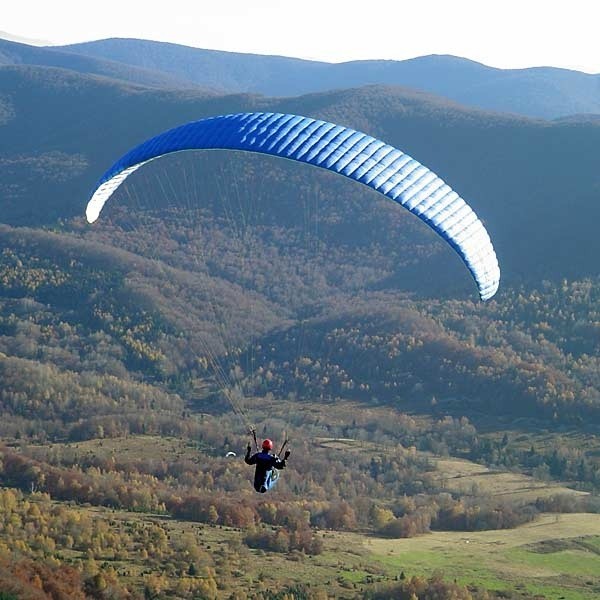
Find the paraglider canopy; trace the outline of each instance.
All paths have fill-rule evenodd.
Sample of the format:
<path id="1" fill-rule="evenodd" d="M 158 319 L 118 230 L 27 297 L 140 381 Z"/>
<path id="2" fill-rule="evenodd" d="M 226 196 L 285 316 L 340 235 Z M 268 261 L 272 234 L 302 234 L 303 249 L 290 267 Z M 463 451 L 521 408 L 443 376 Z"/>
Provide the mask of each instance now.
<path id="1" fill-rule="evenodd" d="M 106 201 L 129 175 L 146 163 L 165 155 L 186 150 L 221 149 L 249 151 L 282 157 L 320 167 L 340 174 L 368 186 L 403 206 L 426 223 L 452 246 L 462 259 L 476 281 L 481 299 L 487 300 L 494 296 L 499 286 L 500 274 L 498 262 L 488 233 L 475 213 L 464 200 L 433 172 L 400 150 L 368 135 L 336 124 L 297 115 L 274 113 L 240 113 L 214 117 L 189 123 L 172 129 L 142 143 L 120 158 L 101 178 L 87 206 L 86 215 L 90 223 L 97 219 Z"/>

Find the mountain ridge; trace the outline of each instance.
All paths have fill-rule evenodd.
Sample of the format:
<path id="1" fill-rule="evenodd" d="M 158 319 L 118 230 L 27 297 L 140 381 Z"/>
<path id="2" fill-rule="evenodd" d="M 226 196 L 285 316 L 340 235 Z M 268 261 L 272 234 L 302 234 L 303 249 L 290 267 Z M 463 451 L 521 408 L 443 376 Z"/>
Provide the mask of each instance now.
<path id="1" fill-rule="evenodd" d="M 199 49 L 165 42 L 116 38 L 66 46 L 72 51 L 165 71 L 201 85 L 215 86 L 218 81 L 228 91 L 259 93 L 269 96 L 293 96 L 330 89 L 349 88 L 375 83 L 411 87 L 449 98 L 463 104 L 496 111 L 517 113 L 540 118 L 551 118 L 580 113 L 600 113 L 600 74 L 590 74 L 553 67 L 534 67 L 523 69 L 498 69 L 469 59 L 445 55 L 429 55 L 400 61 L 388 60 L 369 60 L 332 63 L 294 58 Z"/>
<path id="2" fill-rule="evenodd" d="M 467 106 L 546 119 L 562 118 L 577 114 L 600 114 L 600 76 L 555 67 L 534 67 L 523 69 L 498 69 L 469 59 L 447 55 L 428 55 L 400 61 L 388 60 L 365 60 L 331 63 L 272 55 L 249 54 L 194 48 L 171 43 L 125 38 L 112 38 L 63 46 L 34 46 L 0 39 L 0 64 L 25 64 L 66 68 L 82 73 L 89 73 L 159 88 L 185 89 L 202 87 L 220 94 L 242 93 L 259 94 L 272 97 L 288 97 L 374 84 L 408 87 L 444 97 Z"/>
<path id="3" fill-rule="evenodd" d="M 96 75 L 132 83 L 136 83 L 150 87 L 198 87 L 166 73 L 154 71 L 114 61 L 107 60 L 63 50 L 58 47 L 40 47 L 0 38 L 0 66 L 16 65 L 20 64 L 62 68 L 85 74 Z"/>

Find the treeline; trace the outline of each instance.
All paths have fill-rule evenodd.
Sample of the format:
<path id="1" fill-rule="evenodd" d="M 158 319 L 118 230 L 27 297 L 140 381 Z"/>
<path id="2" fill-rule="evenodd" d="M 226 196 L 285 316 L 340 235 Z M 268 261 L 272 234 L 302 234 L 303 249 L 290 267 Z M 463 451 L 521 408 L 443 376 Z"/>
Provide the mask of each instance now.
<path id="1" fill-rule="evenodd" d="M 511 443 L 506 435 L 501 439 L 495 441 L 491 439 L 478 437 L 465 455 L 473 460 L 487 464 L 512 469 L 516 468 L 529 471 L 537 479 L 544 481 L 553 479 L 557 480 L 577 482 L 581 487 L 593 490 L 600 488 L 600 466 L 593 453 L 581 447 L 571 447 L 562 442 L 558 434 L 552 448 L 536 448 L 534 443 L 528 449 L 521 448 Z"/>
<path id="2" fill-rule="evenodd" d="M 252 548 L 275 552 L 286 553 L 297 550 L 312 555 L 317 555 L 321 553 L 323 549 L 322 540 L 317 536 L 306 526 L 296 529 L 290 525 L 281 527 L 276 530 L 270 530 L 264 527 L 255 529 L 248 532 L 244 537 L 244 541 L 248 546 Z"/>
<path id="3" fill-rule="evenodd" d="M 2 452 L 1 483 L 27 491 L 39 490 L 59 499 L 142 512 L 163 513 L 184 520 L 239 528 L 253 532 L 248 539 L 253 543 L 317 553 L 319 544 L 313 536 L 315 528 L 352 531 L 368 529 L 389 537 L 411 537 L 434 529 L 451 530 L 471 530 L 511 528 L 533 519 L 538 511 L 535 505 L 475 498 L 468 500 L 454 498 L 440 489 L 441 484 L 435 476 L 424 477 L 420 470 L 428 466 L 409 451 L 397 451 L 387 459 L 340 454 L 326 459 L 324 452 L 313 452 L 318 457 L 303 458 L 302 470 L 290 465 L 279 484 L 283 495 L 273 499 L 258 498 L 250 490 L 248 479 L 252 476 L 240 461 L 204 456 L 202 465 L 188 460 L 167 464 L 106 459 L 102 466 L 53 466 L 5 447 Z M 283 528 L 278 540 L 259 528 L 261 524 Z M 411 484 L 403 490 L 399 477 Z"/>
<path id="4" fill-rule="evenodd" d="M 151 460 L 144 462 L 107 458 L 100 466 L 88 466 L 77 464 L 53 465 L 9 448 L 3 448 L 0 482 L 27 491 L 34 489 L 49 493 L 54 498 L 136 511 L 169 513 L 176 517 L 208 523 L 247 528 L 262 522 L 283 526 L 294 524 L 296 529 L 306 526 L 352 530 L 369 525 L 370 508 L 377 498 L 387 502 L 417 485 L 420 491 L 433 488 L 433 483 L 424 484 L 422 469 L 427 467 L 423 460 L 402 450 L 397 451 L 393 460 L 384 462 L 385 476 L 375 476 L 370 468 L 371 458 L 340 455 L 329 458 L 325 451 L 309 454 L 308 447 L 298 446 L 296 467 L 292 460 L 279 485 L 282 494 L 277 501 L 261 503 L 250 488 L 251 470 L 240 461 L 202 455 L 202 461 L 181 460 L 167 464 Z"/>
<path id="5" fill-rule="evenodd" d="M 369 590 L 364 596 L 365 600 L 413 600 L 417 598 L 421 600 L 489 600 L 496 598 L 508 599 L 514 597 L 507 591 L 496 592 L 481 590 L 471 590 L 464 586 L 446 581 L 438 574 L 428 579 L 420 576 L 413 576 L 408 578 L 402 573 L 397 582 L 380 585 L 375 590 Z"/>
<path id="6" fill-rule="evenodd" d="M 381 584 L 375 584 L 374 588 L 355 595 L 366 600 L 412 600 L 416 598 L 424 600 L 492 600 L 496 598 L 502 598 L 509 599 L 514 597 L 507 591 L 498 592 L 470 589 L 461 585 L 447 581 L 440 574 L 436 574 L 429 578 L 418 576 L 407 577 L 403 571 L 394 581 Z M 267 600 L 325 600 L 320 591 L 311 590 L 310 586 L 300 584 L 288 587 L 278 592 L 267 592 L 262 596 Z M 520 595 L 519 599 L 527 596 Z"/>

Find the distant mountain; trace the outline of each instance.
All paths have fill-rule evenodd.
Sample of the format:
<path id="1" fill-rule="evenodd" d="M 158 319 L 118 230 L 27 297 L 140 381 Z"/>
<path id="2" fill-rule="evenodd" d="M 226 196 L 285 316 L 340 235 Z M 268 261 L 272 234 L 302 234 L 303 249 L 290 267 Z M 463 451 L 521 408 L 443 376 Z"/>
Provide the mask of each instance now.
<path id="1" fill-rule="evenodd" d="M 31 65 L 62 68 L 85 74 L 102 76 L 138 84 L 157 87 L 199 87 L 189 81 L 182 80 L 167 72 L 159 72 L 129 64 L 91 56 L 51 47 L 43 48 L 4 39 L 0 36 L 0 66 L 17 65 Z"/>
<path id="2" fill-rule="evenodd" d="M 281 97 L 377 84 L 409 87 L 445 97 L 467 106 L 540 118 L 551 119 L 579 114 L 600 114 L 600 76 L 549 67 L 507 70 L 492 68 L 470 60 L 451 56 L 433 55 L 402 61 L 368 60 L 336 64 L 275 56 L 269 56 L 199 49 L 169 43 L 130 39 L 110 39 L 58 47 L 37 47 L 2 39 L 0 34 L 0 65 L 25 65 L 52 66 L 154 87 L 173 88 L 205 88 L 224 93 L 250 93 Z"/>
<path id="3" fill-rule="evenodd" d="M 358 87 L 369 84 L 398 85 L 418 89 L 445 97 L 466 105 L 491 110 L 549 119 L 580 113 L 600 113 L 600 76 L 562 69 L 547 67 L 520 69 L 496 69 L 467 59 L 443 55 L 431 55 L 403 61 L 381 60 L 354 61 L 338 64 L 289 58 L 199 49 L 169 43 L 130 39 L 109 39 L 65 46 L 63 50 L 165 73 L 190 83 L 235 92 L 261 93 L 270 96 L 292 96 L 335 89 Z"/>

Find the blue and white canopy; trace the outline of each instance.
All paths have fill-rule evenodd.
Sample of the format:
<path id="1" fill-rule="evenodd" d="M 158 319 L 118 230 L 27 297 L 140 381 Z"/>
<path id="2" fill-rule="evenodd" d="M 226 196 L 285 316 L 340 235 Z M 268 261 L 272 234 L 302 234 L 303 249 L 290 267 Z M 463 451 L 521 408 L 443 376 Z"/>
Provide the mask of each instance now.
<path id="1" fill-rule="evenodd" d="M 105 203 L 127 177 L 147 162 L 168 154 L 187 150 L 220 149 L 247 151 L 272 155 L 298 161 L 327 169 L 364 184 L 397 202 L 424 221 L 450 244 L 462 258 L 477 283 L 481 300 L 488 300 L 497 292 L 500 278 L 499 265 L 488 233 L 470 206 L 434 173 L 400 150 L 368 135 L 336 124 L 297 115 L 273 113 L 240 113 L 209 118 L 176 127 L 142 143 L 120 158 L 101 178 L 87 206 L 86 215 L 90 223 L 97 219 Z"/>

